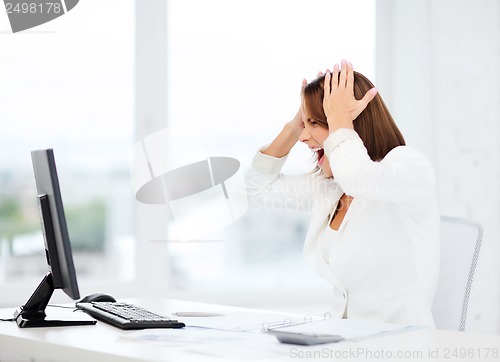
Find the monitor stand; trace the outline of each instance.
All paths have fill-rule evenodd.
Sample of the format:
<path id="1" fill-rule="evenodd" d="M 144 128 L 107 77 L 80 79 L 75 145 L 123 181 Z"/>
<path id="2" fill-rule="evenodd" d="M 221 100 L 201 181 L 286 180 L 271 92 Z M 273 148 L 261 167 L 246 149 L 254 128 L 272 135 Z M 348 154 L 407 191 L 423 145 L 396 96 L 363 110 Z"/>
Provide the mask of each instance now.
<path id="1" fill-rule="evenodd" d="M 25 305 L 21 306 L 14 314 L 14 317 L 19 327 L 23 328 L 38 327 L 76 326 L 77 325 L 90 325 L 97 324 L 95 320 L 84 319 L 78 320 L 70 320 L 48 319 L 45 310 L 54 291 L 54 287 L 51 273 L 49 272 L 42 281 Z"/>

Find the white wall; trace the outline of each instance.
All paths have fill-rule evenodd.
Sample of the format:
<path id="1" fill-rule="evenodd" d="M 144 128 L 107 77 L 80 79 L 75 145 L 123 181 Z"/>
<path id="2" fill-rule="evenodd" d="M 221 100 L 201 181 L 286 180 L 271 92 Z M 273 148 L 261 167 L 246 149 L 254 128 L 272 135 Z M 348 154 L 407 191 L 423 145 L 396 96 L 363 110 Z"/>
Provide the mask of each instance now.
<path id="1" fill-rule="evenodd" d="M 469 309 L 468 330 L 489 333 L 500 333 L 500 270 L 498 261 L 500 252 L 500 146 L 498 141 L 500 130 L 500 3 L 496 0 L 442 0 L 438 1 L 424 0 L 399 1 L 395 0 L 377 0 L 377 86 L 401 128 L 408 143 L 426 153 L 433 161 L 437 170 L 442 214 L 464 217 L 480 223 L 484 226 L 484 241 L 473 288 L 473 295 Z"/>

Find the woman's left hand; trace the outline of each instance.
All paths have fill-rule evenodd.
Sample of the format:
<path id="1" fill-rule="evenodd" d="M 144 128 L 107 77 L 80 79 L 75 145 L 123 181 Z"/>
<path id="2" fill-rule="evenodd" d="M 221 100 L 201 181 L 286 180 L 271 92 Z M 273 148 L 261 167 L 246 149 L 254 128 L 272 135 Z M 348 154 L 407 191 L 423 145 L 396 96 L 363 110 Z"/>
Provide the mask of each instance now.
<path id="1" fill-rule="evenodd" d="M 349 128 L 353 129 L 353 121 L 367 106 L 370 101 L 374 98 L 377 93 L 377 89 L 373 88 L 367 92 L 361 100 L 356 100 L 354 96 L 354 76 L 352 64 L 342 60 L 340 71 L 338 64 L 335 64 L 332 75 L 328 70 L 325 76 L 323 106 L 329 128 L 329 132 L 332 133 L 340 128 Z"/>

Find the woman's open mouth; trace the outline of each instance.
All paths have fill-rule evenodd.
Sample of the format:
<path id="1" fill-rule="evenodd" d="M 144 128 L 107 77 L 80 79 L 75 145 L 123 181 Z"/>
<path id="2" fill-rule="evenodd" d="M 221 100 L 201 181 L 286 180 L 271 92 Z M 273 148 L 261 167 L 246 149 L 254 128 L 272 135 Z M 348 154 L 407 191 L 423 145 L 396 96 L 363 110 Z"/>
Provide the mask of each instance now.
<path id="1" fill-rule="evenodd" d="M 317 148 L 310 149 L 317 154 L 317 164 L 320 168 L 324 160 L 324 149 L 319 147 Z"/>

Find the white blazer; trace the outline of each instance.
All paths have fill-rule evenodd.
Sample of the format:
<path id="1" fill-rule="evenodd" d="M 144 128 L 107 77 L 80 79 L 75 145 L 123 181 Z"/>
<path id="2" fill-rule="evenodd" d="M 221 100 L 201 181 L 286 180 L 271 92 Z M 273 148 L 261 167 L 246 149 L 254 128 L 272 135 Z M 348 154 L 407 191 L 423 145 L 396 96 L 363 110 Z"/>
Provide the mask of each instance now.
<path id="1" fill-rule="evenodd" d="M 335 179 L 327 179 L 321 175 L 284 175 L 280 173 L 287 157 L 277 158 L 258 152 L 254 158 L 252 166 L 245 176 L 250 199 L 261 201 L 266 207 L 274 209 L 281 207 L 310 211 L 310 225 L 303 248 L 304 256 L 311 267 L 334 286 L 333 317 L 377 320 L 387 322 L 434 327 L 431 307 L 439 270 L 439 230 L 440 220 L 436 189 L 435 173 L 431 164 L 421 153 L 407 146 L 400 146 L 393 149 L 379 162 L 372 162 L 362 141 L 354 130 L 340 128 L 324 141 L 324 149 L 330 163 Z M 343 193 L 352 196 L 353 200 L 339 229 L 332 240 L 329 255 L 325 258 L 321 243 L 331 215 Z"/>

